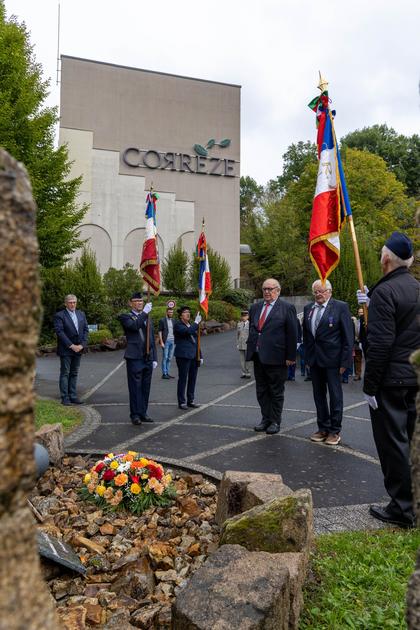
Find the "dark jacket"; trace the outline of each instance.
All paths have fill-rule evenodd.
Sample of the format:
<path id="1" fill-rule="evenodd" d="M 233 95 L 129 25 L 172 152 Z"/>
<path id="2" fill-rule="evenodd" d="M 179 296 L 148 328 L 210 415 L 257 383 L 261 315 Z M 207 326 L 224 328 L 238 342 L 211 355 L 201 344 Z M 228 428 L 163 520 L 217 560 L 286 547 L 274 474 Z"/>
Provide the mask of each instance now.
<path id="1" fill-rule="evenodd" d="M 163 343 L 165 343 L 167 339 L 168 335 L 168 326 L 167 317 L 165 316 L 159 320 L 158 327 L 158 332 L 162 332 L 162 337 Z M 175 320 L 173 319 L 172 318 L 173 326 Z"/>
<path id="2" fill-rule="evenodd" d="M 297 335 L 297 317 L 295 307 L 281 298 L 277 299 L 266 319 L 261 331 L 258 330 L 258 324 L 264 305 L 263 301 L 256 303 L 251 306 L 249 318 L 249 335 L 247 345 L 247 349 L 246 360 L 252 360 L 258 346 L 258 354 L 260 362 L 267 365 L 285 365 L 286 360 L 296 361 Z"/>
<path id="3" fill-rule="evenodd" d="M 419 325 L 420 305 L 419 301 L 420 283 L 411 275 L 406 267 L 399 267 L 382 277 L 369 293 L 370 301 L 368 313 L 367 340 L 367 352 L 363 391 L 370 395 L 375 395 L 381 387 L 408 387 L 417 385 L 416 376 L 413 368 L 409 362 L 409 357 L 412 352 L 420 347 L 420 330 Z"/>
<path id="4" fill-rule="evenodd" d="M 315 302 L 305 305 L 303 323 L 303 338 L 306 363 L 310 366 L 316 365 L 325 368 L 351 368 L 353 360 L 354 329 L 348 304 L 331 297 L 320 320 L 314 339 L 312 332 L 312 318 L 316 316 Z"/>
<path id="5" fill-rule="evenodd" d="M 76 309 L 75 312 L 78 322 L 78 332 L 66 308 L 55 313 L 53 321 L 54 330 L 57 336 L 57 354 L 60 356 L 75 356 L 80 354 L 70 349 L 70 345 L 82 345 L 87 348 L 88 342 L 88 325 L 84 312 Z"/>
<path id="6" fill-rule="evenodd" d="M 193 322 L 188 326 L 180 320 L 174 320 L 174 333 L 175 347 L 174 356 L 180 358 L 193 359 L 197 357 L 197 334 L 199 325 Z"/>
<path id="7" fill-rule="evenodd" d="M 127 346 L 124 356 L 125 359 L 133 359 L 147 361 L 156 361 L 156 348 L 153 329 L 153 323 L 150 317 L 149 338 L 149 357 L 146 356 L 146 340 L 148 315 L 144 313 L 137 315 L 132 312 L 119 315 L 118 318 L 124 330 L 127 342 Z"/>

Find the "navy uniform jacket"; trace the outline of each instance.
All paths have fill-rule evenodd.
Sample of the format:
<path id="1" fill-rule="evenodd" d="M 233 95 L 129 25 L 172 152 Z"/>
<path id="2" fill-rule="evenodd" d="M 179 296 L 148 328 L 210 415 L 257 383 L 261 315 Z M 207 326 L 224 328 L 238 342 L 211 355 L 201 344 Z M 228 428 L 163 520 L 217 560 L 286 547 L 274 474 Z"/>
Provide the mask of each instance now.
<path id="1" fill-rule="evenodd" d="M 250 324 L 247 348 L 246 360 L 252 360 L 258 344 L 258 352 L 260 363 L 268 365 L 285 365 L 286 360 L 296 361 L 297 334 L 297 314 L 294 306 L 279 297 L 274 304 L 266 319 L 261 332 L 258 331 L 258 324 L 264 305 L 263 301 L 256 303 L 251 306 L 249 319 Z"/>
<path id="2" fill-rule="evenodd" d="M 320 320 L 314 339 L 312 332 L 312 318 L 316 316 L 315 302 L 305 305 L 303 323 L 303 337 L 306 363 L 310 366 L 316 365 L 325 368 L 351 368 L 353 363 L 354 329 L 348 304 L 342 301 L 336 300 L 331 297 Z"/>
<path id="3" fill-rule="evenodd" d="M 81 354 L 70 349 L 71 344 L 87 347 L 88 343 L 88 325 L 84 312 L 76 309 L 75 313 L 77 317 L 79 330 L 77 331 L 75 326 L 67 310 L 63 309 L 55 314 L 53 320 L 54 330 L 57 336 L 57 354 L 60 356 L 77 356 Z"/>
<path id="4" fill-rule="evenodd" d="M 174 320 L 174 331 L 175 347 L 174 356 L 180 358 L 193 359 L 197 357 L 197 334 L 199 325 L 193 322 L 188 326 L 180 320 Z"/>
<path id="5" fill-rule="evenodd" d="M 148 315 L 142 312 L 138 316 L 131 312 L 119 315 L 118 318 L 124 330 L 127 342 L 127 346 L 124 356 L 125 359 L 130 359 L 156 361 L 156 349 L 153 328 L 153 323 L 150 318 L 149 337 L 149 343 L 150 353 L 148 359 L 146 359 L 146 345 L 147 323 Z"/>

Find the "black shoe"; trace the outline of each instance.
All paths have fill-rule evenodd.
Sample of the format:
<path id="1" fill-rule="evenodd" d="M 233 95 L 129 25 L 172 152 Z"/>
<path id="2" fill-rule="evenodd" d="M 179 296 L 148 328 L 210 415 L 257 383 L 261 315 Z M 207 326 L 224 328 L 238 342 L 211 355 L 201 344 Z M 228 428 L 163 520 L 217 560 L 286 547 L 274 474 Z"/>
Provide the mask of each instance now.
<path id="1" fill-rule="evenodd" d="M 66 406 L 70 406 L 73 404 L 69 401 L 71 400 L 62 400 L 61 403 L 62 405 Z"/>
<path id="2" fill-rule="evenodd" d="M 312 378 L 311 377 L 307 377 L 303 380 L 306 381 L 312 381 Z"/>
<path id="3" fill-rule="evenodd" d="M 262 420 L 259 425 L 257 425 L 254 427 L 254 431 L 259 432 L 265 432 L 266 430 L 271 424 L 269 421 Z"/>
<path id="4" fill-rule="evenodd" d="M 140 416 L 133 416 L 131 419 L 132 424 L 135 425 L 141 425 L 141 420 Z"/>
<path id="5" fill-rule="evenodd" d="M 170 376 L 166 374 L 163 374 L 162 377 L 162 379 L 170 379 Z"/>
<path id="6" fill-rule="evenodd" d="M 71 404 L 78 405 L 82 405 L 85 403 L 79 399 L 75 398 L 77 399 L 71 399 Z"/>
<path id="7" fill-rule="evenodd" d="M 243 379 L 247 378 L 247 375 L 243 374 L 242 374 L 240 378 Z"/>
<path id="8" fill-rule="evenodd" d="M 375 518 L 383 522 L 393 524 L 398 526 L 402 528 L 410 528 L 414 527 L 414 520 L 404 516 L 401 514 L 397 514 L 391 511 L 387 507 L 381 508 L 383 507 L 371 505 L 369 509 L 369 513 Z"/>
<path id="9" fill-rule="evenodd" d="M 192 403 L 187 403 L 187 407 L 192 408 L 198 408 L 202 405 L 198 404 L 191 402 Z"/>
<path id="10" fill-rule="evenodd" d="M 166 376 L 170 379 L 175 379 L 175 377 L 169 374 Z"/>
<path id="11" fill-rule="evenodd" d="M 154 422 L 153 419 L 146 414 L 146 415 L 140 417 L 141 422 L 146 423 L 152 423 Z"/>
<path id="12" fill-rule="evenodd" d="M 266 430 L 266 434 L 271 435 L 278 433 L 280 430 L 280 425 L 276 423 L 271 423 L 269 427 Z"/>
<path id="13" fill-rule="evenodd" d="M 180 404 L 179 406 L 178 404 L 179 409 L 184 410 L 188 410 L 188 408 L 186 404 Z"/>
<path id="14" fill-rule="evenodd" d="M 247 379 L 250 379 L 251 378 L 251 374 L 249 374 L 245 375 L 246 380 Z"/>

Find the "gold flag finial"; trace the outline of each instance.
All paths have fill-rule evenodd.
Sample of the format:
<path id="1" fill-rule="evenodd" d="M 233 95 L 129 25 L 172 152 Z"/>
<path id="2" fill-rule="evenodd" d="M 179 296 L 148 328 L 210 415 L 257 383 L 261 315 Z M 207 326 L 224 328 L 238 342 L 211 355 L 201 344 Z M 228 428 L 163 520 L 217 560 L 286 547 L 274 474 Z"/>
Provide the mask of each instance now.
<path id="1" fill-rule="evenodd" d="M 328 81 L 324 78 L 322 76 L 320 70 L 319 73 L 319 82 L 318 87 L 322 93 L 328 89 Z"/>

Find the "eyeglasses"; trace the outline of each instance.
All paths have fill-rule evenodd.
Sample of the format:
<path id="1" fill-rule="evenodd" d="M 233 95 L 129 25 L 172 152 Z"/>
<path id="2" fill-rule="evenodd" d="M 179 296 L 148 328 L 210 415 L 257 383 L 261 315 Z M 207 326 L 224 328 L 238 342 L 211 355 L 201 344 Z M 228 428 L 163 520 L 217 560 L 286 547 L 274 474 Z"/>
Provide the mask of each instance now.
<path id="1" fill-rule="evenodd" d="M 265 291 L 269 291 L 271 292 L 279 289 L 281 287 L 263 287 L 262 290 Z"/>
<path id="2" fill-rule="evenodd" d="M 326 288 L 328 289 L 314 289 L 313 291 L 313 295 L 315 295 L 319 293 L 322 294 L 326 293 L 330 291 L 330 289 Z"/>

